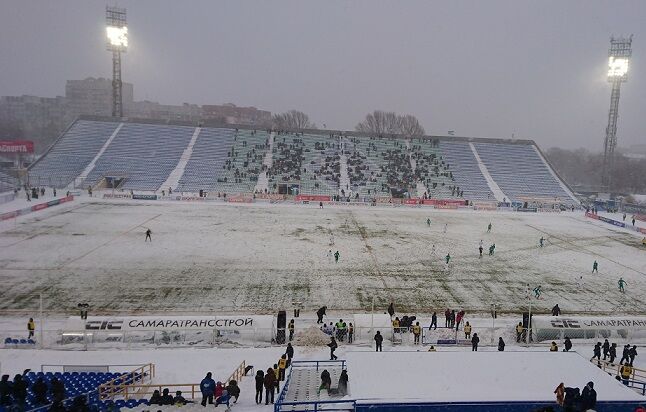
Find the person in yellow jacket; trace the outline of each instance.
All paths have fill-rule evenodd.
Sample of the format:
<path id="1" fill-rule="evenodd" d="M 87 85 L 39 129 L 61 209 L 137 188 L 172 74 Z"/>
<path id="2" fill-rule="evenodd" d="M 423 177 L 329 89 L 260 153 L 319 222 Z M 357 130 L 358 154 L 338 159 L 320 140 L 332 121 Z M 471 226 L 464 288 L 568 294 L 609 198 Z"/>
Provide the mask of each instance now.
<path id="1" fill-rule="evenodd" d="M 436 349 L 432 344 L 428 350 L 428 352 L 436 352 Z"/>
<path id="2" fill-rule="evenodd" d="M 28 325 L 27 323 L 28 333 L 28 339 L 31 339 L 33 336 L 34 338 L 35 324 L 33 318 L 29 318 Z"/>
<path id="3" fill-rule="evenodd" d="M 394 328 L 394 333 L 399 333 L 400 331 L 399 326 L 400 328 L 400 322 L 398 317 L 396 317 L 392 322 L 393 330 Z"/>
<path id="4" fill-rule="evenodd" d="M 627 363 L 621 366 L 619 370 L 620 375 L 623 380 L 624 385 L 628 386 L 629 382 L 628 382 L 631 377 L 633 371 L 633 367 Z"/>
<path id="5" fill-rule="evenodd" d="M 558 352 L 558 347 L 556 343 L 556 342 L 553 341 L 550 346 L 550 352 Z"/>
<path id="6" fill-rule="evenodd" d="M 279 384 L 280 380 L 280 369 L 278 366 L 278 364 L 274 364 L 273 370 L 275 377 L 274 385 L 276 389 L 276 393 L 279 394 L 280 392 Z"/>
<path id="7" fill-rule="evenodd" d="M 414 337 L 414 344 L 419 344 L 421 331 L 421 327 L 418 321 L 412 328 L 412 330 Z"/>
<path id="8" fill-rule="evenodd" d="M 468 321 L 467 321 L 464 327 L 465 339 L 470 339 L 471 335 L 472 327 L 469 323 Z"/>
<path id="9" fill-rule="evenodd" d="M 521 322 L 519 322 L 515 329 L 516 331 L 517 342 L 520 342 L 521 340 L 524 329 Z"/>
<path id="10" fill-rule="evenodd" d="M 278 363 L 279 374 L 277 378 L 278 380 L 283 381 L 285 380 L 285 372 L 287 365 L 287 361 L 286 356 L 284 353 L 279 360 Z"/>

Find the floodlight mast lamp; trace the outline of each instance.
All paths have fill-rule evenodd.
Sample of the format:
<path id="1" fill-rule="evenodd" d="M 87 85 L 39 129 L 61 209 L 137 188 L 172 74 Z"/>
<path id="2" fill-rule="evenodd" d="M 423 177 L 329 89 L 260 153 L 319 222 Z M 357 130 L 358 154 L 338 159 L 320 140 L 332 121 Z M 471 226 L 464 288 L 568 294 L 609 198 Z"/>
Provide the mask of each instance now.
<path id="1" fill-rule="evenodd" d="M 605 191 L 610 191 L 611 179 L 615 158 L 614 153 L 617 142 L 617 131 L 618 113 L 621 83 L 627 81 L 627 77 L 630 59 L 632 52 L 632 34 L 627 38 L 617 38 L 611 37 L 610 42 L 608 76 L 608 80 L 612 85 L 609 114 L 604 147 L 604 159 L 602 177 L 602 184 Z"/>
<path id="2" fill-rule="evenodd" d="M 128 42 L 128 31 L 126 17 L 126 10 L 122 8 L 106 6 L 106 22 L 107 50 L 112 52 L 112 65 L 113 69 L 112 86 L 112 117 L 123 117 L 122 87 L 121 70 L 121 53 L 127 52 Z"/>

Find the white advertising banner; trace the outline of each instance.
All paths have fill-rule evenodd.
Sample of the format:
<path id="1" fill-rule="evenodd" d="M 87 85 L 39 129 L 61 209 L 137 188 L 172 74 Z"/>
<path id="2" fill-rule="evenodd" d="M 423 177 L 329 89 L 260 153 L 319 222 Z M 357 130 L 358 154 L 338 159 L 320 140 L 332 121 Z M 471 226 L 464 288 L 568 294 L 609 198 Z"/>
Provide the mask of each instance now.
<path id="1" fill-rule="evenodd" d="M 641 330 L 646 331 L 646 317 L 632 316 L 600 316 L 590 317 L 568 316 L 532 316 L 532 328 L 537 329 L 572 330 Z"/>
<path id="2" fill-rule="evenodd" d="M 138 316 L 112 317 L 89 317 L 85 320 L 75 317 L 70 317 L 67 322 L 66 331 L 153 331 L 162 330 L 166 331 L 175 330 L 243 330 L 272 329 L 274 325 L 274 317 L 270 315 L 258 315 L 246 316 L 229 315 L 225 316 Z"/>

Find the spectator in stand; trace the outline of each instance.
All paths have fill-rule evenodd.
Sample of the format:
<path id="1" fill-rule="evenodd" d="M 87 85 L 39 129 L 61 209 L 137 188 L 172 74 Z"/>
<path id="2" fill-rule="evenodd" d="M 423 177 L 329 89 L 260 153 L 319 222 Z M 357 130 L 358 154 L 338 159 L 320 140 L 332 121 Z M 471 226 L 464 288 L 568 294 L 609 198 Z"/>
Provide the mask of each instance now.
<path id="1" fill-rule="evenodd" d="M 149 405 L 162 405 L 163 403 L 159 390 L 154 390 L 154 391 L 149 401 Z"/>
<path id="2" fill-rule="evenodd" d="M 13 394 L 14 402 L 19 410 L 23 410 L 25 409 L 27 394 L 28 384 L 24 379 L 23 381 L 22 375 L 18 374 L 14 376 L 13 387 Z"/>
<path id="3" fill-rule="evenodd" d="M 383 337 L 380 333 L 380 331 L 377 331 L 373 339 L 375 340 L 376 350 L 376 352 L 380 352 L 382 351 L 382 347 Z"/>
<path id="4" fill-rule="evenodd" d="M 289 344 L 288 342 L 285 354 L 287 355 L 287 366 L 288 368 L 291 364 L 292 360 L 294 356 L 294 349 L 290 342 Z"/>
<path id="5" fill-rule="evenodd" d="M 173 404 L 179 406 L 185 405 L 188 403 L 193 403 L 192 401 L 188 401 L 182 396 L 182 392 L 180 391 L 176 391 L 175 397 L 173 399 Z"/>
<path id="6" fill-rule="evenodd" d="M 596 406 L 597 396 L 596 392 L 593 388 L 594 386 L 593 382 L 589 382 L 584 388 L 581 394 L 581 410 L 585 411 L 590 410 L 594 410 Z"/>
<path id="7" fill-rule="evenodd" d="M 236 380 L 230 380 L 226 388 L 226 390 L 231 397 L 234 398 L 234 403 L 236 403 L 240 394 L 240 389 L 238 385 Z"/>
<path id="8" fill-rule="evenodd" d="M 331 377 L 329 372 L 328 372 L 326 368 L 321 374 L 321 384 L 319 388 L 319 393 L 321 389 L 325 389 L 329 391 L 329 390 L 331 386 Z"/>
<path id="9" fill-rule="evenodd" d="M 214 402 L 218 397 L 222 396 L 224 389 L 222 382 L 218 381 L 215 386 L 214 393 Z"/>
<path id="10" fill-rule="evenodd" d="M 89 412 L 90 410 L 88 405 L 87 404 L 86 400 L 86 396 L 82 395 L 75 397 L 69 410 L 71 412 Z"/>
<path id="11" fill-rule="evenodd" d="M 53 402 L 59 401 L 63 401 L 65 398 L 65 390 L 64 383 L 60 380 L 56 378 L 53 378 L 51 382 L 51 386 L 52 398 Z"/>
<path id="12" fill-rule="evenodd" d="M 569 352 L 572 347 L 572 343 L 569 337 L 566 336 L 564 342 L 564 350 L 565 352 Z"/>
<path id="13" fill-rule="evenodd" d="M 273 405 L 274 401 L 274 393 L 276 382 L 276 376 L 272 368 L 268 368 L 266 372 L 264 377 L 265 397 L 265 405 L 267 405 L 271 402 Z"/>
<path id="14" fill-rule="evenodd" d="M 349 380 L 347 373 L 347 370 L 343 370 L 339 378 L 338 387 L 339 394 L 344 397 L 347 393 L 348 382 Z"/>
<path id="15" fill-rule="evenodd" d="M 162 405 L 173 405 L 173 399 L 172 395 L 169 394 L 169 390 L 168 388 L 164 388 L 163 391 L 161 398 Z"/>
<path id="16" fill-rule="evenodd" d="M 255 387 L 256 391 L 255 398 L 256 404 L 261 404 L 262 402 L 262 393 L 264 382 L 265 375 L 263 370 L 258 370 L 255 376 Z"/>
<path id="17" fill-rule="evenodd" d="M 208 372 L 205 377 L 200 384 L 200 388 L 202 395 L 202 403 L 201 401 L 202 406 L 206 406 L 207 400 L 209 404 L 213 404 L 213 398 L 215 386 L 215 382 L 212 378 L 212 373 Z"/>
<path id="18" fill-rule="evenodd" d="M 285 372 L 287 365 L 287 359 L 285 354 L 283 354 L 279 360 L 278 363 L 279 374 L 278 378 L 280 382 L 285 380 Z"/>
<path id="19" fill-rule="evenodd" d="M 276 394 L 279 394 L 280 390 L 279 388 L 280 376 L 280 372 L 277 364 L 274 364 L 273 369 L 274 374 L 276 379 L 274 382 L 275 390 L 276 390 Z"/>
<path id="20" fill-rule="evenodd" d="M 1 377 L 0 383 L 0 406 L 4 406 L 12 404 L 11 403 L 12 389 L 11 383 L 9 381 L 9 375 L 6 374 Z"/>
<path id="21" fill-rule="evenodd" d="M 47 396 L 48 391 L 48 387 L 43 378 L 39 377 L 32 387 L 33 394 L 34 392 L 35 400 L 36 404 L 41 405 L 48 403 Z"/>

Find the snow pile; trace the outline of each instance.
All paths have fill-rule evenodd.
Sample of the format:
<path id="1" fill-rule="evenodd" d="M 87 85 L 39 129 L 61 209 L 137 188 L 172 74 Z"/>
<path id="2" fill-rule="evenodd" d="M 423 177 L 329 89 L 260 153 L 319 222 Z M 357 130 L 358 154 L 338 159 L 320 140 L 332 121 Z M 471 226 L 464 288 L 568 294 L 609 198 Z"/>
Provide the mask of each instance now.
<path id="1" fill-rule="evenodd" d="M 321 331 L 317 326 L 311 326 L 296 334 L 295 343 L 300 346 L 308 346 L 312 347 L 317 346 L 323 346 L 327 345 L 330 341 L 330 336 Z"/>

